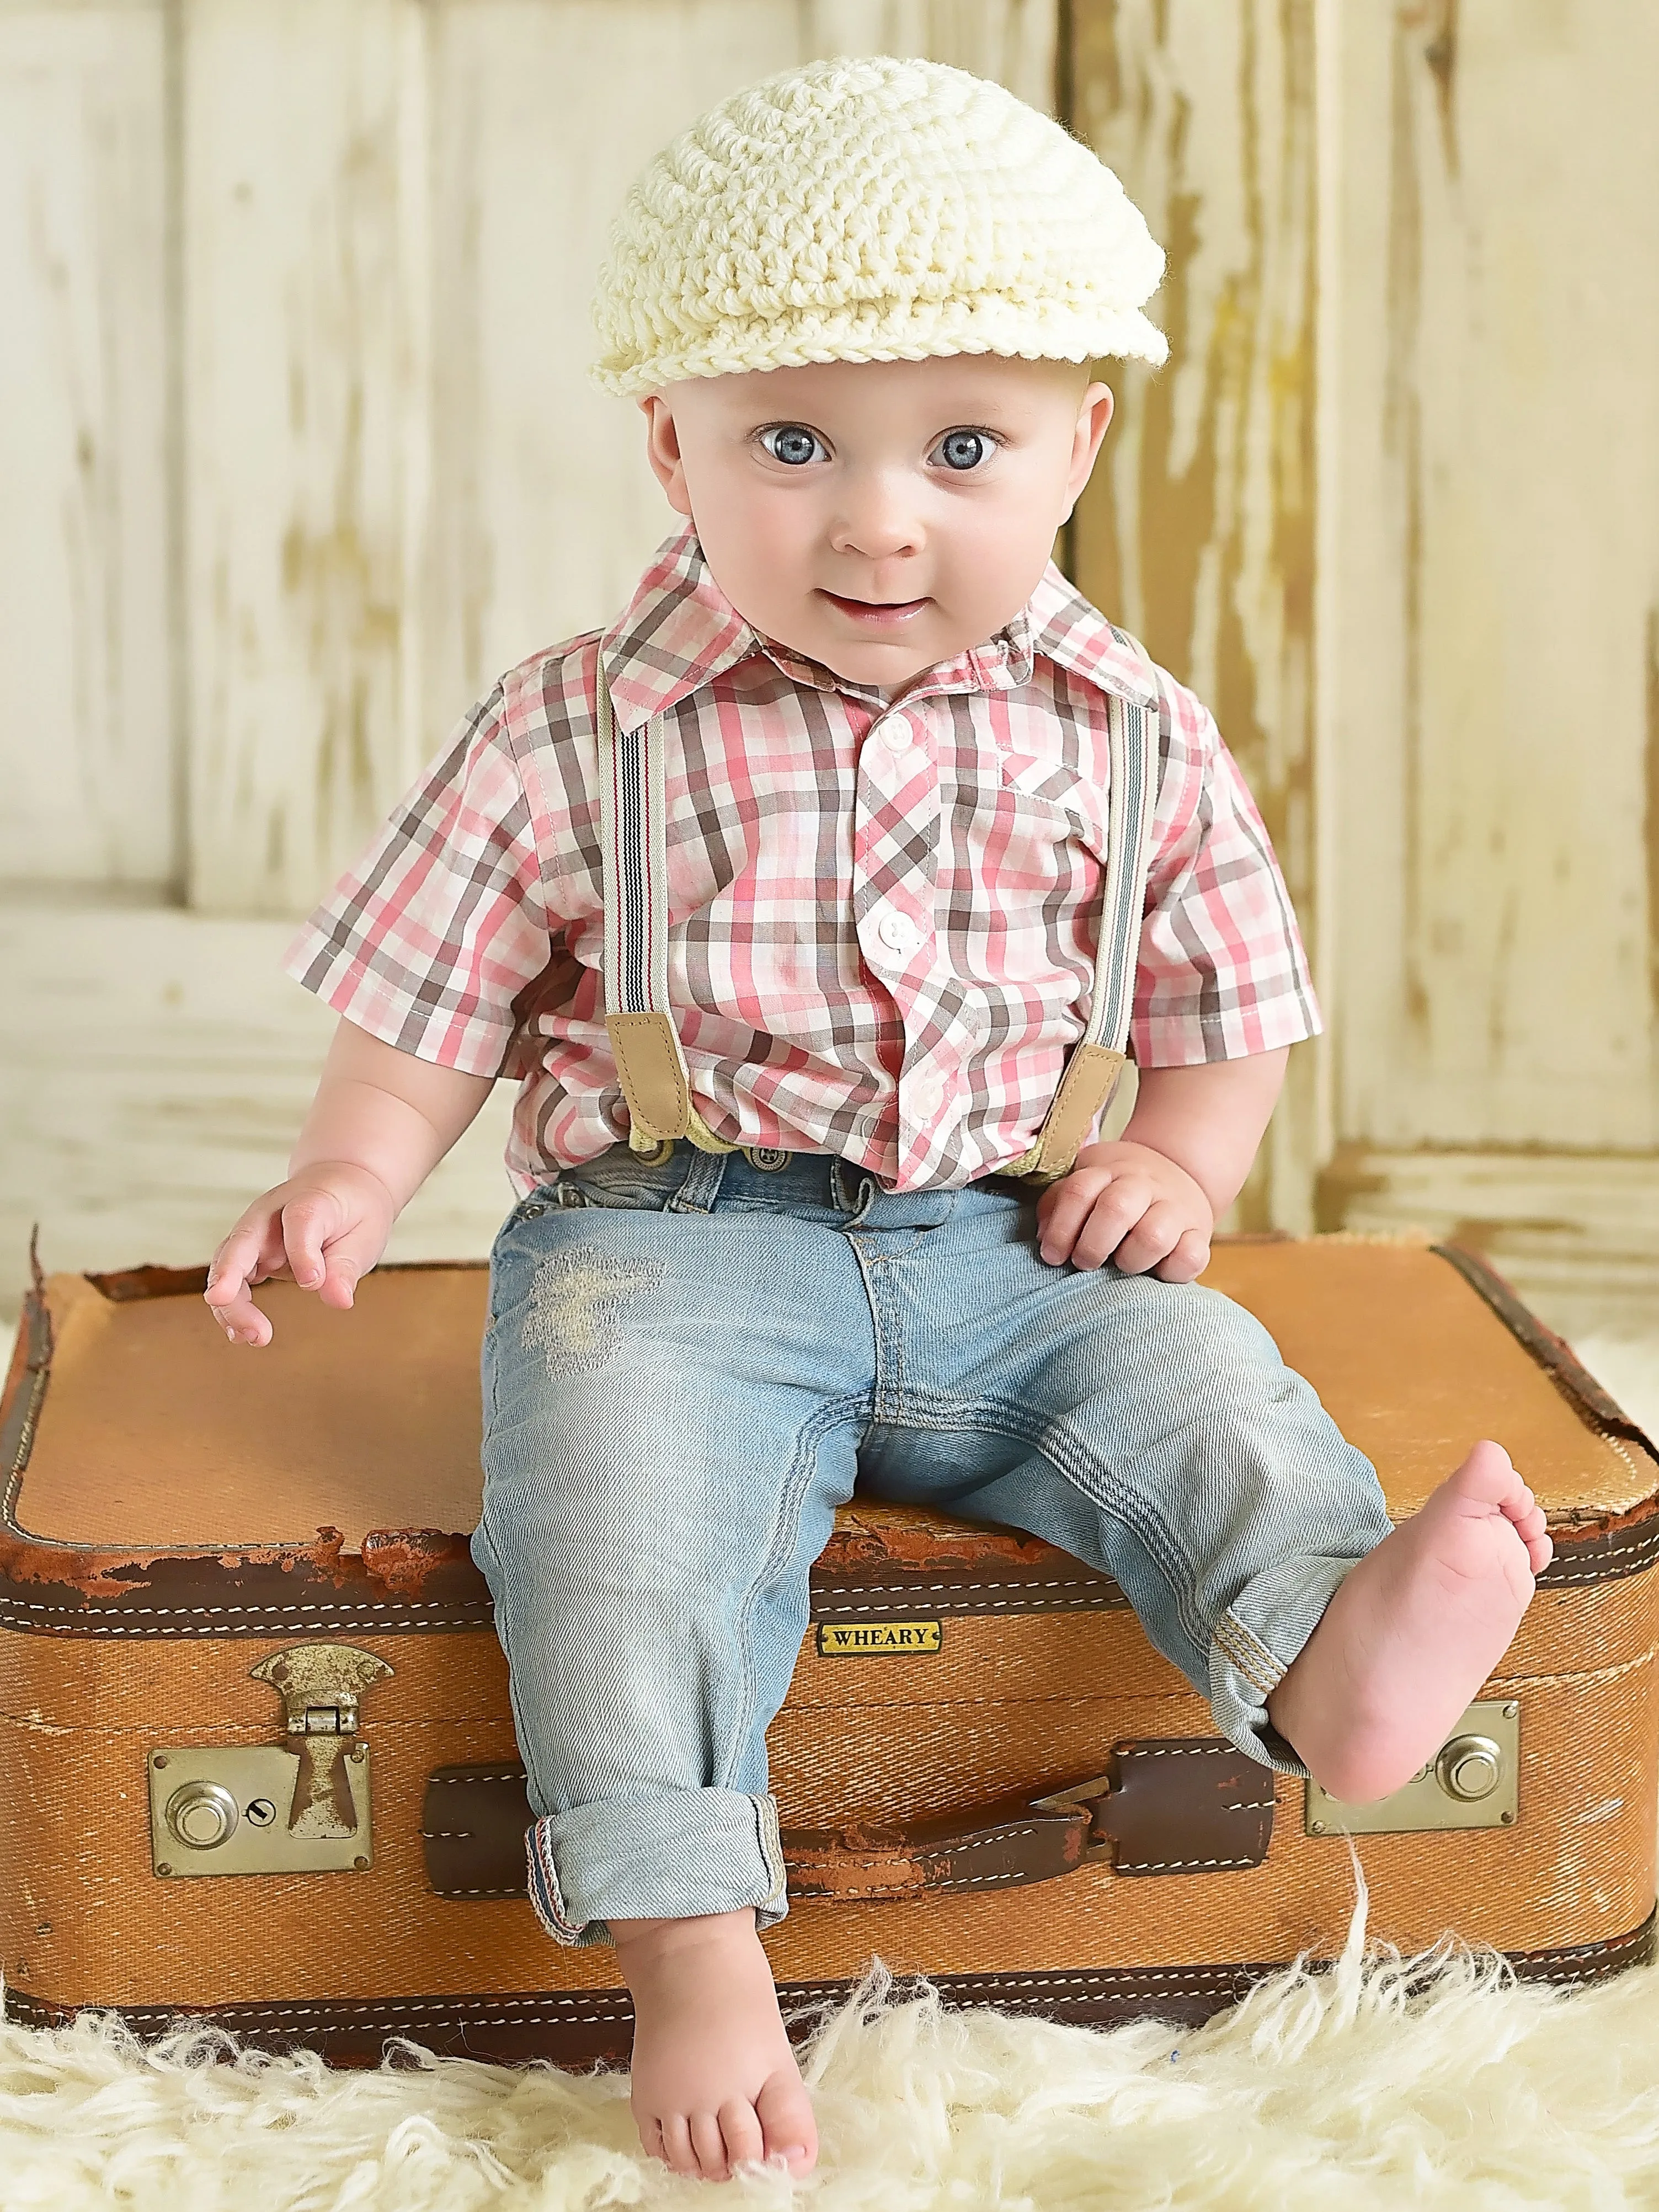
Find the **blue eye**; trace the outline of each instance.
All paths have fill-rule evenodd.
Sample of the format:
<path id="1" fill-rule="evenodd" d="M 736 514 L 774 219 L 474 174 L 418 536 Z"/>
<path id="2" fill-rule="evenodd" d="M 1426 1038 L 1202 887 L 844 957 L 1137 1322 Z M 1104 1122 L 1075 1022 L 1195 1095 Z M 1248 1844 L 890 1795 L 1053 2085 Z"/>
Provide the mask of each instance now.
<path id="1" fill-rule="evenodd" d="M 969 429 L 957 429 L 945 434 L 937 450 L 941 453 L 948 467 L 957 472 L 965 472 L 977 467 L 992 448 L 990 441 L 984 433 Z"/>
<path id="2" fill-rule="evenodd" d="M 774 459 L 792 466 L 803 465 L 812 459 L 816 452 L 823 452 L 821 442 L 812 432 L 800 425 L 783 425 L 768 428 L 760 434 L 762 445 Z"/>

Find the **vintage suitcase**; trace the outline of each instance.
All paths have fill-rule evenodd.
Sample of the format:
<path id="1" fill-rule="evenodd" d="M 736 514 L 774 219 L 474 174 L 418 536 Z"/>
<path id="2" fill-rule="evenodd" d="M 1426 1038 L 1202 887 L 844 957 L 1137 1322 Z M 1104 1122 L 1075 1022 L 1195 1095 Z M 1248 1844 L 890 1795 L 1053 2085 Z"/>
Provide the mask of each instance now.
<path id="1" fill-rule="evenodd" d="M 36 1281 L 4 1398 L 0 1565 L 0 1948 L 12 2017 L 46 2024 L 84 2007 L 118 2008 L 142 2033 L 182 2012 L 209 2014 L 258 2045 L 315 2045 L 338 2061 L 375 2057 L 393 2034 L 453 2052 L 579 2061 L 627 2049 L 629 2011 L 609 1948 L 556 1949 L 522 1896 L 524 1801 L 501 1658 L 465 1536 L 478 1496 L 477 1353 L 486 1283 L 480 1267 L 383 1268 L 345 1316 L 274 1285 L 275 1346 L 233 1354 L 199 1303 L 202 1274 L 160 1270 Z M 1407 1514 L 1482 1433 L 1504 1441 L 1548 1510 L 1557 1553 L 1509 1655 L 1437 1759 L 1395 1798 L 1354 1818 L 1218 1741 L 1205 1705 L 1148 1645 L 1111 1582 L 1032 1540 L 867 1502 L 844 1511 L 813 1578 L 813 1623 L 770 1742 L 796 1902 L 767 1943 L 786 2001 L 834 1995 L 877 1954 L 897 1972 L 925 1971 L 948 1996 L 1084 2021 L 1205 2015 L 1274 1963 L 1340 1945 L 1355 1896 L 1346 1826 L 1369 1882 L 1372 1932 L 1412 1950 L 1449 1931 L 1507 1951 L 1524 1974 L 1572 1982 L 1648 1958 L 1654 1929 L 1659 1463 L 1647 1441 L 1480 1262 L 1451 1247 L 1337 1237 L 1221 1243 L 1207 1279 L 1256 1312 L 1382 1473 L 1395 1511 Z"/>

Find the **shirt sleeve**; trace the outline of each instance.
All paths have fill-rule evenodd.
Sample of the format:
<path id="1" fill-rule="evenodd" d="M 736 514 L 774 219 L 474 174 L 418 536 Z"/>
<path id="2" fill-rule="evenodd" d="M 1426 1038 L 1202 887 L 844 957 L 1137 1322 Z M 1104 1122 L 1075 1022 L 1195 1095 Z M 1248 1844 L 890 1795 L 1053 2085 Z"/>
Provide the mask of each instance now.
<path id="1" fill-rule="evenodd" d="M 283 969 L 338 1012 L 384 1042 L 416 1056 L 470 1074 L 495 1077 L 505 1068 L 515 1032 L 514 998 L 548 966 L 549 923 L 526 794 L 506 727 L 500 686 L 463 721 L 450 744 L 401 802 L 369 847 L 308 918 L 283 957 Z"/>
<path id="2" fill-rule="evenodd" d="M 1162 765 L 1130 1037 L 1136 1061 L 1143 1066 L 1195 1065 L 1271 1050 L 1318 1034 L 1322 1025 L 1291 900 L 1260 813 L 1209 713 L 1194 695 L 1160 672 Z"/>

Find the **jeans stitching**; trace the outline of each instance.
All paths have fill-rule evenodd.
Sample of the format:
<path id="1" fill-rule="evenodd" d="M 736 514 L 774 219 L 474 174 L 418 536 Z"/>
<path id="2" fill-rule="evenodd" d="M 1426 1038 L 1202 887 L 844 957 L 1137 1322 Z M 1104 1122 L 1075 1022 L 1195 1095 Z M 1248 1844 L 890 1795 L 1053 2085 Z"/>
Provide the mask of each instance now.
<path id="1" fill-rule="evenodd" d="M 1024 1443 L 1099 1509 L 1119 1519 L 1140 1544 L 1168 1585 L 1175 1603 L 1176 1617 L 1194 1650 L 1207 1654 L 1212 1638 L 1211 1626 L 1189 1611 L 1191 1570 L 1167 1524 L 1153 1510 L 1148 1518 L 1133 1509 L 1150 1503 L 1142 1492 L 1132 1491 L 1079 1440 L 1061 1429 L 1056 1440 L 1053 1421 L 1034 1427 L 1037 1416 L 1017 1401 L 980 1401 L 975 1407 L 942 1409 L 939 1414 L 912 1406 L 898 1426 L 908 1425 L 945 1435 L 976 1426 Z M 1073 1465 L 1053 1447 L 1058 1439 L 1074 1445 Z"/>
<path id="2" fill-rule="evenodd" d="M 1279 1685 L 1289 1668 L 1229 1607 L 1218 1619 L 1212 1635 L 1214 1643 L 1224 1656 L 1264 1698 Z M 1266 1672 L 1270 1678 L 1264 1680 L 1260 1677 Z"/>
<path id="3" fill-rule="evenodd" d="M 799 1431 L 791 1469 L 781 1487 L 769 1555 L 744 1592 L 735 1623 L 735 1640 L 742 1659 L 743 1698 L 732 1734 L 726 1769 L 713 1786 L 732 1790 L 731 1767 L 747 1750 L 755 1715 L 756 1680 L 750 1638 L 754 1611 L 763 1592 L 770 1589 L 780 1577 L 798 1539 L 801 1510 L 817 1469 L 819 1444 L 832 1428 L 846 1424 L 860 1408 L 861 1401 L 848 1397 L 817 1412 Z"/>

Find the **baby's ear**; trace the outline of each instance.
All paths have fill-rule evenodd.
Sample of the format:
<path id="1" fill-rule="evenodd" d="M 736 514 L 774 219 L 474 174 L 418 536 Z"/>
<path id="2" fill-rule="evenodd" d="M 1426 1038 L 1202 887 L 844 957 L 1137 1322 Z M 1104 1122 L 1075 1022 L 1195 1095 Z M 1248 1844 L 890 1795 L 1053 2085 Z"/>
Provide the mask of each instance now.
<path id="1" fill-rule="evenodd" d="M 1097 380 L 1090 383 L 1081 395 L 1076 427 L 1072 465 L 1067 482 L 1067 497 L 1075 501 L 1088 480 L 1113 414 L 1115 397 L 1108 385 Z"/>
<path id="2" fill-rule="evenodd" d="M 636 403 L 647 419 L 647 457 L 673 509 L 690 518 L 690 508 L 677 428 L 671 406 L 660 392 L 642 395 Z"/>

